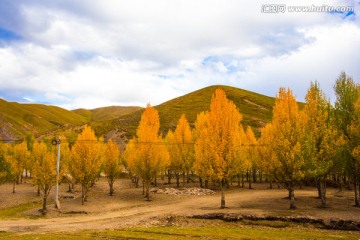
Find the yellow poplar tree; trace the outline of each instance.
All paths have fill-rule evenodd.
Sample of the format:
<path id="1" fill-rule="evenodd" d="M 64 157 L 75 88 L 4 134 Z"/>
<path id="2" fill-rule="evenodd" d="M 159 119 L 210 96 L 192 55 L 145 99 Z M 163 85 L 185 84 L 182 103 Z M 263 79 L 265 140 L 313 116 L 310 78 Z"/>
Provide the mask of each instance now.
<path id="1" fill-rule="evenodd" d="M 243 188 L 244 186 L 244 175 L 250 167 L 251 165 L 250 161 L 248 161 L 247 152 L 247 148 L 248 146 L 246 134 L 244 130 L 242 125 L 241 125 L 239 130 L 240 140 L 241 138 L 241 143 L 239 159 L 241 160 L 238 162 L 242 164 L 236 164 L 236 173 L 238 182 L 238 186 Z M 240 182 L 241 179 L 241 184 Z"/>
<path id="2" fill-rule="evenodd" d="M 56 182 L 56 166 L 57 162 L 56 157 L 54 153 L 49 151 L 44 143 L 39 143 L 35 142 L 33 146 L 33 150 L 32 154 L 33 160 L 33 173 L 32 171 L 34 185 L 38 186 L 41 191 L 42 191 L 43 195 L 43 203 L 42 212 L 46 212 L 47 208 L 46 205 L 48 196 L 53 186 Z"/>
<path id="3" fill-rule="evenodd" d="M 227 99 L 224 91 L 220 89 L 217 89 L 211 100 L 210 111 L 207 115 L 207 126 L 204 128 L 196 142 L 195 147 L 196 156 L 201 156 L 203 151 L 207 151 L 208 159 L 210 162 L 210 170 L 212 173 L 212 178 L 220 182 L 220 186 L 222 194 L 221 199 L 221 208 L 225 208 L 225 202 L 224 185 L 226 181 L 233 177 L 236 173 L 241 156 L 241 141 L 242 141 L 240 133 L 241 121 L 242 117 L 235 105 L 235 104 Z M 200 158 L 199 160 L 205 160 Z"/>
<path id="4" fill-rule="evenodd" d="M 261 132 L 261 136 L 258 142 L 259 163 L 264 171 L 264 175 L 265 173 L 270 179 L 270 189 L 272 189 L 273 174 L 274 174 L 276 168 L 275 157 L 273 150 L 270 145 L 274 142 L 273 141 L 274 134 L 272 133 L 273 129 L 272 124 L 268 124 L 262 128 Z"/>
<path id="5" fill-rule="evenodd" d="M 195 128 L 193 134 L 194 139 L 195 143 L 195 157 L 194 168 L 199 176 L 200 183 L 200 187 L 203 187 L 203 181 L 205 181 L 205 188 L 209 187 L 208 186 L 208 182 L 211 178 L 214 173 L 211 164 L 209 151 L 205 148 L 210 144 L 206 142 L 210 140 L 206 136 L 209 134 L 208 131 L 209 130 L 207 117 L 208 113 L 202 112 L 197 115 L 197 119 L 195 123 Z"/>
<path id="6" fill-rule="evenodd" d="M 141 177 L 145 185 L 147 200 L 150 200 L 149 184 L 154 180 L 159 172 L 169 165 L 169 154 L 162 139 L 162 136 L 158 134 L 160 125 L 158 111 L 148 104 L 143 114 L 142 114 L 136 136 L 126 147 L 126 154 L 129 167 L 134 173 Z"/>
<path id="7" fill-rule="evenodd" d="M 360 177 L 359 179 L 360 171 L 360 87 L 358 87 L 359 95 L 359 96 L 355 104 L 354 116 L 348 129 L 349 133 L 349 140 L 350 138 L 349 145 L 354 161 L 352 161 L 352 170 L 355 174 L 358 177 L 353 180 L 358 182 L 354 185 L 355 198 L 358 200 L 359 199 L 360 185 Z M 354 204 L 357 208 L 360 204 Z"/>
<path id="8" fill-rule="evenodd" d="M 248 168 L 247 170 L 248 172 L 249 189 L 253 188 L 252 187 L 251 185 L 252 179 L 252 177 L 254 182 L 256 181 L 257 161 L 258 158 L 257 153 L 258 153 L 257 148 L 257 141 L 253 132 L 250 126 L 248 126 L 245 134 L 246 140 L 243 142 L 245 142 L 246 156 L 246 160 Z"/>
<path id="9" fill-rule="evenodd" d="M 194 151 L 192 135 L 190 127 L 186 118 L 184 114 L 182 114 L 179 120 L 176 128 L 174 133 L 170 130 L 167 138 L 169 146 L 169 151 L 171 159 L 171 169 L 174 170 L 177 177 L 177 187 L 179 187 L 179 175 L 181 171 L 183 174 L 183 187 L 185 184 L 185 173 L 188 173 L 191 169 L 193 165 L 194 159 Z"/>
<path id="10" fill-rule="evenodd" d="M 179 187 L 180 174 L 181 168 L 181 163 L 178 157 L 178 153 L 176 147 L 174 146 L 175 140 L 174 133 L 170 128 L 167 134 L 165 140 L 167 148 L 167 149 L 169 153 L 170 160 L 170 164 L 168 172 L 168 179 L 171 179 L 171 176 L 172 172 L 174 173 L 176 180 L 177 187 Z M 170 184 L 170 180 L 169 181 Z"/>
<path id="11" fill-rule="evenodd" d="M 337 168 L 343 169 L 345 171 L 341 174 L 348 177 L 348 181 L 353 183 L 354 196 L 355 206 L 360 208 L 359 183 L 360 179 L 359 175 L 356 171 L 356 160 L 353 155 L 352 152 L 354 144 L 357 141 L 355 136 L 353 140 L 350 135 L 349 130 L 351 123 L 354 119 L 355 115 L 355 104 L 358 99 L 360 94 L 359 91 L 360 84 L 355 83 L 352 77 L 348 75 L 344 72 L 342 72 L 335 82 L 334 88 L 336 96 L 336 100 L 334 104 L 335 108 L 335 117 L 336 121 L 337 129 L 342 135 L 343 139 L 346 143 L 343 147 L 339 158 L 337 158 L 336 164 Z"/>
<path id="12" fill-rule="evenodd" d="M 10 144 L 1 143 L 0 146 L 0 184 L 1 184 L 9 180 L 10 172 L 11 169 L 10 168 L 9 164 L 6 160 L 7 154 L 8 156 L 8 151 L 11 146 Z"/>
<path id="13" fill-rule="evenodd" d="M 124 166 L 128 169 L 130 177 L 136 188 L 138 188 L 139 178 L 139 176 L 134 172 L 132 171 L 136 168 L 135 164 L 136 160 L 136 152 L 135 139 L 131 139 L 126 145 L 126 149 L 125 150 L 122 154 L 123 162 Z"/>
<path id="14" fill-rule="evenodd" d="M 100 143 L 96 137 L 94 131 L 89 126 L 85 126 L 84 130 L 82 132 L 78 137 L 77 140 L 73 146 L 71 152 L 72 156 L 68 166 L 71 174 L 75 181 L 81 184 L 82 188 L 82 205 L 86 201 L 87 193 L 91 185 L 97 178 L 99 174 L 102 161 L 101 162 L 102 151 L 101 153 L 102 148 Z"/>
<path id="15" fill-rule="evenodd" d="M 115 181 L 115 180 L 119 175 L 121 173 L 120 152 L 118 145 L 116 144 L 111 140 L 109 140 L 105 147 L 104 156 L 103 171 L 107 178 L 109 186 L 109 195 L 112 196 L 114 192 L 113 185 Z"/>
<path id="16" fill-rule="evenodd" d="M 60 136 L 60 159 L 60 164 L 59 179 L 66 177 L 69 172 L 68 166 L 69 168 L 69 163 L 71 160 L 71 153 L 69 145 L 69 143 L 64 135 Z M 71 190 L 71 184 L 69 181 L 69 193 Z M 54 151 L 57 152 L 57 145 L 55 149 L 54 147 Z"/>
<path id="17" fill-rule="evenodd" d="M 13 193 L 15 193 L 15 185 L 19 183 L 20 180 L 24 170 L 25 162 L 26 162 L 28 157 L 29 157 L 29 153 L 27 148 L 27 144 L 26 142 L 22 142 L 22 143 L 14 145 L 12 148 L 10 148 L 6 157 L 6 161 L 7 161 L 9 165 L 11 170 L 10 171 L 12 180 L 14 181 L 13 189 Z"/>
<path id="18" fill-rule="evenodd" d="M 273 142 L 271 145 L 275 154 L 276 158 L 274 162 L 274 171 L 273 171 L 275 179 L 287 189 L 289 193 L 290 203 L 290 209 L 295 209 L 295 203 L 294 188 L 296 183 L 303 179 L 304 175 L 304 159 L 302 154 L 301 143 L 303 134 L 302 129 L 304 119 L 298 108 L 297 102 L 290 89 L 280 88 L 279 92 L 276 97 L 273 113 L 273 119 L 272 123 L 273 129 Z"/>
<path id="19" fill-rule="evenodd" d="M 304 108 L 305 132 L 305 136 L 303 146 L 303 151 L 305 155 L 306 171 L 307 176 L 315 180 L 320 198 L 322 203 L 322 207 L 326 207 L 326 178 L 330 171 L 331 171 L 334 164 L 333 160 L 336 152 L 337 133 L 334 126 L 333 121 L 330 116 L 330 111 L 331 107 L 329 102 L 327 101 L 317 82 L 311 84 L 306 96 L 306 104 Z"/>

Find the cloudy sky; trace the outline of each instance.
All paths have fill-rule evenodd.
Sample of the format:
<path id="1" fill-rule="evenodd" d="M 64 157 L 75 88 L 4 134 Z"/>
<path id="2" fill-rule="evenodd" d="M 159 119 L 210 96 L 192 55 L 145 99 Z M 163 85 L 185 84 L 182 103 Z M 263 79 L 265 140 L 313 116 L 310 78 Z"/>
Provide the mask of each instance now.
<path id="1" fill-rule="evenodd" d="M 356 82 L 360 82 L 360 39 L 359 0 L 224 0 L 133 0 L 129 1 L 115 0 L 92 1 L 88 0 L 32 0 L 0 0 L 0 97 L 8 101 L 43 103 L 60 106 L 68 109 L 97 107 L 113 105 L 135 105 L 144 106 L 149 102 L 154 105 L 207 86 L 218 84 L 228 85 L 274 96 L 281 86 L 290 87 L 302 102 L 311 81 L 317 80 L 327 96 L 334 100 L 332 85 L 342 71 L 352 76 Z M 311 12 L 305 12 L 307 7 L 311 7 Z M 316 12 L 317 7 L 324 8 Z"/>

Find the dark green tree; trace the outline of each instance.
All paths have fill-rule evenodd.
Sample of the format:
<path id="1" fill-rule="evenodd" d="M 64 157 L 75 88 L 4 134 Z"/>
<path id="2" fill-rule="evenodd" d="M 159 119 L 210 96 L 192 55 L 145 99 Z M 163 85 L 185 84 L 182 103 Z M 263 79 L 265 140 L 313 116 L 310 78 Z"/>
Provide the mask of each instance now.
<path id="1" fill-rule="evenodd" d="M 351 152 L 352 151 L 351 146 L 354 141 L 350 133 L 349 128 L 354 118 L 355 114 L 355 104 L 358 98 L 359 94 L 358 89 L 359 85 L 355 83 L 351 76 L 347 76 L 345 72 L 342 72 L 338 78 L 335 83 L 334 88 L 336 95 L 335 108 L 335 112 L 337 128 L 343 136 L 347 144 L 344 148 L 341 155 L 342 161 L 345 161 L 345 172 L 352 180 L 354 185 L 355 203 L 355 207 L 360 207 L 359 196 L 359 176 L 356 171 L 356 161 Z"/>

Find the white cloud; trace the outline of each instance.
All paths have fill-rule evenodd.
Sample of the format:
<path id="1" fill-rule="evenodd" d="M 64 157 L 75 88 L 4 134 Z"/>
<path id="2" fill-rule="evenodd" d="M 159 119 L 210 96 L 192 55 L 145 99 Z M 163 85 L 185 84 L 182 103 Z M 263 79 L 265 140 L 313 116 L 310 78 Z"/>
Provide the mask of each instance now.
<path id="1" fill-rule="evenodd" d="M 156 104 L 208 85 L 225 84 L 240 87 L 274 96 L 280 86 L 291 86 L 301 101 L 310 81 L 318 80 L 327 93 L 331 95 L 333 82 L 341 71 L 345 71 L 359 81 L 360 71 L 356 65 L 359 61 L 359 55 L 355 50 L 360 39 L 359 35 L 360 29 L 356 15 L 346 18 L 340 14 L 318 13 L 261 13 L 261 7 L 270 1 L 205 0 L 191 1 L 186 0 L 126 1 L 116 1 L 106 0 L 97 2 L 84 0 L 78 1 L 24 1 L 18 1 L 18 5 L 11 1 L 3 1 L 0 5 L 0 9 L 8 9 L 7 13 L 0 10 L 0 27 L 16 33 L 21 36 L 22 40 L 8 41 L 2 45 L 0 36 L 0 89 L 14 94 L 20 93 L 27 97 L 31 96 L 38 101 L 48 102 L 70 108 L 86 107 L 93 108 L 108 105 L 144 105 L 148 102 Z M 323 5 L 349 6 L 349 1 L 303 0 L 278 0 L 279 4 L 309 6 L 313 4 Z"/>

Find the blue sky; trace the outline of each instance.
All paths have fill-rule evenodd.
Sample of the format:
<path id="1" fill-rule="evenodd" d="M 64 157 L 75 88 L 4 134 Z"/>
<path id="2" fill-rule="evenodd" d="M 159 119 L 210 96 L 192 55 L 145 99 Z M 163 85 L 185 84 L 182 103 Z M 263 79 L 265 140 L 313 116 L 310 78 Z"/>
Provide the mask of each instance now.
<path id="1" fill-rule="evenodd" d="M 229 85 L 275 97 L 279 87 L 290 87 L 299 101 L 303 101 L 311 81 L 318 81 L 327 96 L 334 100 L 333 83 L 342 71 L 353 77 L 356 82 L 360 82 L 360 54 L 359 47 L 360 39 L 359 0 L 348 1 L 342 0 L 256 0 L 196 0 L 134 0 L 130 1 L 116 0 L 90 1 L 55 0 L 51 1 L 39 0 L 1 0 L 0 5 L 0 97 L 10 101 L 44 103 L 71 109 L 83 107 L 88 109 L 112 105 L 135 105 L 144 106 L 149 102 L 154 105 L 207 86 L 218 84 Z M 313 6 L 351 7 L 352 11 L 304 12 L 286 12 L 289 6 Z M 284 13 L 267 13 L 261 10 L 270 4 L 282 4 L 286 6 Z"/>

